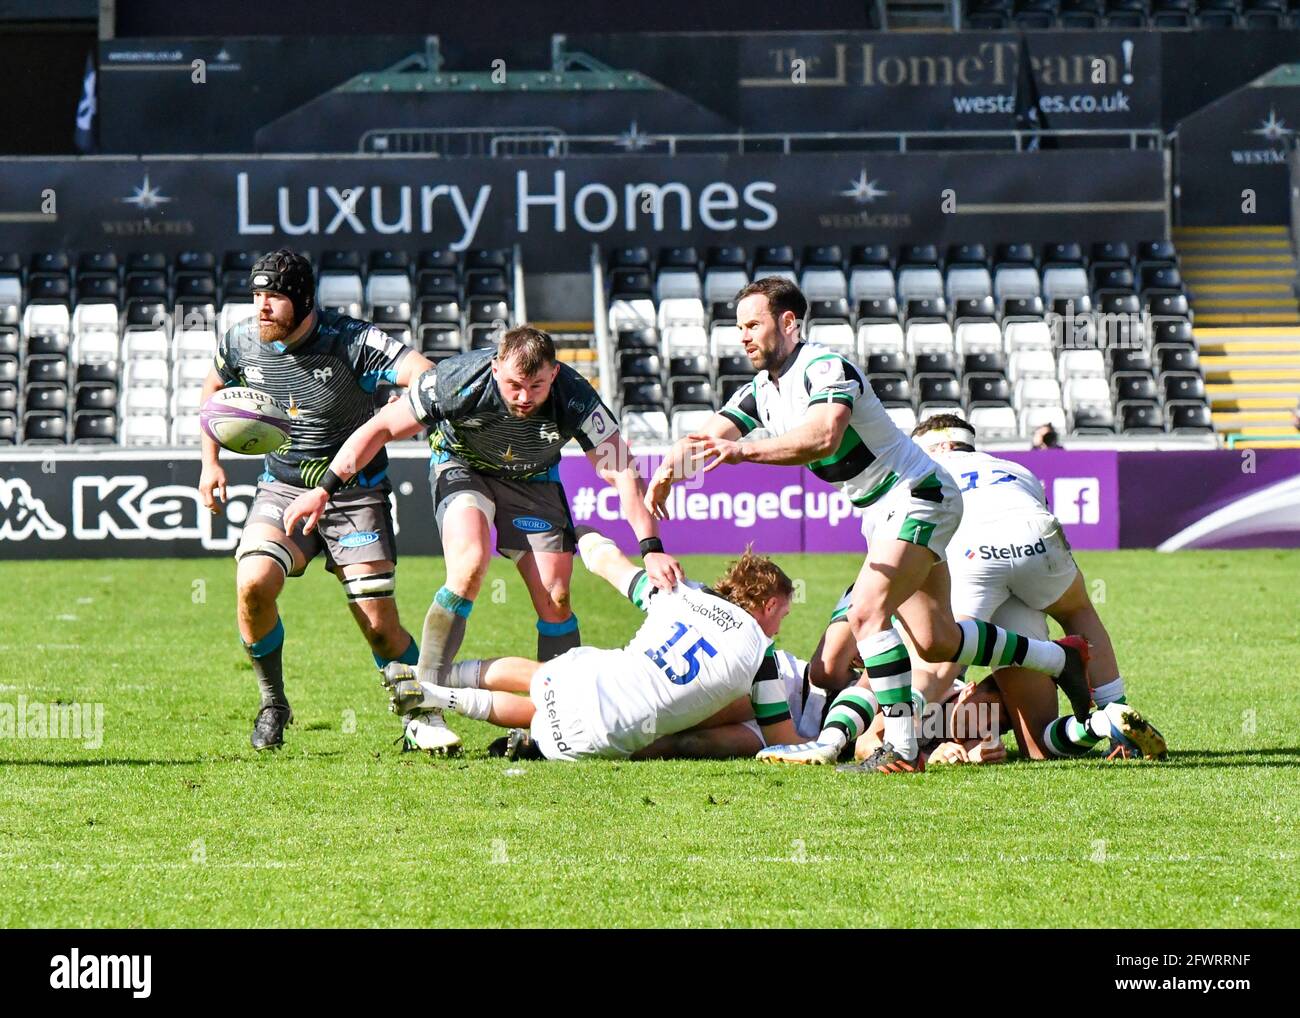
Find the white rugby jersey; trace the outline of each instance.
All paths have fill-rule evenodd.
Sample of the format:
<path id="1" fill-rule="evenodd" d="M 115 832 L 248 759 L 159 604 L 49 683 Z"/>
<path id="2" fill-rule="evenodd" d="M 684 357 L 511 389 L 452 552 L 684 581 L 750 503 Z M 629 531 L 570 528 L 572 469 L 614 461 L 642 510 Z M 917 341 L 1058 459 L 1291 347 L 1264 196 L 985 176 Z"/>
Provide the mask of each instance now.
<path id="1" fill-rule="evenodd" d="M 590 687 L 596 701 L 584 715 L 600 725 L 592 734 L 593 747 L 629 756 L 664 735 L 691 728 L 742 696 L 749 695 L 759 722 L 768 725 L 789 718 L 784 686 L 776 671 L 772 643 L 754 618 L 738 606 L 699 586 L 681 584 L 669 593 L 653 587 L 643 570 L 632 581 L 627 596 L 647 613 L 646 620 L 624 650 L 607 652 Z"/>
<path id="2" fill-rule="evenodd" d="M 876 502 L 900 481 L 911 486 L 930 476 L 936 464 L 891 420 L 861 371 L 854 363 L 818 344 L 799 343 L 777 381 L 771 379 L 767 371 L 758 372 L 751 385 L 738 390 L 721 411 L 744 435 L 759 428 L 779 436 L 806 422 L 809 407 L 831 402 L 851 408 L 851 419 L 838 449 L 830 456 L 806 465 L 816 476 L 838 487 L 855 506 L 864 507 Z"/>
<path id="3" fill-rule="evenodd" d="M 963 517 L 958 533 L 972 525 L 1001 521 L 1010 516 L 1042 515 L 1049 512 L 1042 482 L 1025 466 L 981 452 L 942 451 L 934 453 L 936 460 L 946 468 L 963 494 Z"/>

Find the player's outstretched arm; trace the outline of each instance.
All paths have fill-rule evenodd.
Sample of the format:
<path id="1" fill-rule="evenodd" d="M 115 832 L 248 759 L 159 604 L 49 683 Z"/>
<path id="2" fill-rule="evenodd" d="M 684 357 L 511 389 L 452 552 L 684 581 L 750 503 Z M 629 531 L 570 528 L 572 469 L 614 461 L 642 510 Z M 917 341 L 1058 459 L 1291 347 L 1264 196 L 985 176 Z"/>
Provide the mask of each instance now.
<path id="1" fill-rule="evenodd" d="M 653 583 L 661 589 L 671 589 L 684 578 L 683 569 L 676 559 L 664 551 L 660 541 L 657 521 L 644 503 L 645 485 L 634 457 L 620 434 L 616 432 L 586 453 L 599 475 L 618 492 L 623 512 L 641 544 L 644 566 Z"/>
<path id="2" fill-rule="evenodd" d="M 359 472 L 388 442 L 416 435 L 424 427 L 415 418 L 408 401 L 403 399 L 388 404 L 349 436 L 332 460 L 321 482 L 315 487 L 299 495 L 285 510 L 283 521 L 286 533 L 291 533 L 298 522 L 303 521 L 303 534 L 311 534 L 334 490 Z"/>
<path id="3" fill-rule="evenodd" d="M 810 407 L 805 422 L 783 434 L 744 443 L 703 434 L 688 436 L 687 440 L 694 443 L 697 458 L 707 459 L 703 469 L 706 473 L 726 463 L 752 462 L 773 465 L 803 465 L 831 456 L 838 448 L 851 418 L 851 409 L 845 405 L 828 403 Z"/>
<path id="4" fill-rule="evenodd" d="M 645 508 L 657 519 L 668 519 L 667 502 L 672 484 L 692 476 L 697 472 L 700 457 L 698 450 L 701 438 L 707 437 L 734 442 L 741 437 L 741 431 L 732 420 L 719 412 L 709 420 L 701 432 L 682 439 L 672 446 L 649 483 L 644 499 Z"/>

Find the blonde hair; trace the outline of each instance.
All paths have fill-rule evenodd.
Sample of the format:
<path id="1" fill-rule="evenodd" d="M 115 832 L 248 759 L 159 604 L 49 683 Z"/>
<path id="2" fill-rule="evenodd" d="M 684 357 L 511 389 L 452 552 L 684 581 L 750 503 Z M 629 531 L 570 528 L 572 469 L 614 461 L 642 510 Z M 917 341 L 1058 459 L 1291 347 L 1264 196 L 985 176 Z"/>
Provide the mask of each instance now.
<path id="1" fill-rule="evenodd" d="M 753 615 L 762 610 L 768 599 L 775 597 L 790 597 L 793 593 L 793 583 L 780 567 L 768 557 L 755 554 L 750 545 L 746 547 L 745 552 L 728 566 L 726 570 L 711 587 L 715 593 Z"/>

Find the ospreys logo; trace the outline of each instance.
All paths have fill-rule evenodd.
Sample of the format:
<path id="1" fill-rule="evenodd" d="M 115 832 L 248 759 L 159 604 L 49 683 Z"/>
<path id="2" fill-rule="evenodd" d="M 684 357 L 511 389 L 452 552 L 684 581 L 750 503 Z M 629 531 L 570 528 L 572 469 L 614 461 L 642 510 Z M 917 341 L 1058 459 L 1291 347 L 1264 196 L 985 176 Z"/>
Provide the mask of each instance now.
<path id="1" fill-rule="evenodd" d="M 333 366 L 324 367 L 313 370 L 313 376 L 324 385 L 332 376 L 333 372 Z"/>

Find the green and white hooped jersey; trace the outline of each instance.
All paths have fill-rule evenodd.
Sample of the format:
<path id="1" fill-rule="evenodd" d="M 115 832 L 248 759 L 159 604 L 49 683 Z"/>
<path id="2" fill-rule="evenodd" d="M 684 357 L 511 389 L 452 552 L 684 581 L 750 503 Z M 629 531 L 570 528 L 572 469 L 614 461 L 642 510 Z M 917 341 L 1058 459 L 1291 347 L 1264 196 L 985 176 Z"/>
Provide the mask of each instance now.
<path id="1" fill-rule="evenodd" d="M 805 423 L 810 407 L 830 403 L 850 407 L 851 417 L 838 449 L 832 455 L 806 465 L 817 477 L 836 486 L 858 508 L 872 505 L 901 481 L 910 486 L 926 478 L 936 469 L 928 455 L 894 424 L 867 381 L 863 372 L 845 357 L 816 344 L 800 343 L 776 382 L 765 371 L 757 373 L 751 385 L 738 391 L 721 411 L 744 435 L 760 427 L 779 436 Z"/>

